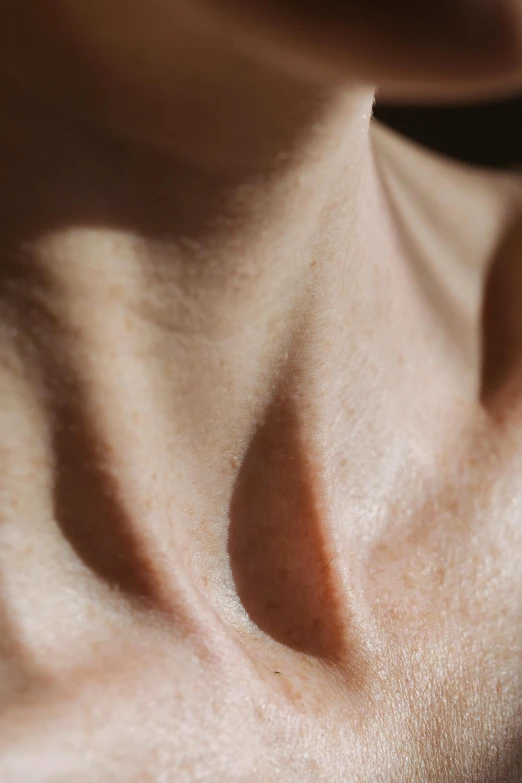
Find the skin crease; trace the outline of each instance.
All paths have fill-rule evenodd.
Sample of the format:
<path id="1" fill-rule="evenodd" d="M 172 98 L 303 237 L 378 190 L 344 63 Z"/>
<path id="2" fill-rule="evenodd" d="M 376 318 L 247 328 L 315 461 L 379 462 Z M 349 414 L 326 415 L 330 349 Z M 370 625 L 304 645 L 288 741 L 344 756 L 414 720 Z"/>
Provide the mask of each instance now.
<path id="1" fill-rule="evenodd" d="M 50 2 L 3 2 L 0 49 L 2 82 L 0 234 L 0 781 L 295 781 L 513 783 L 521 779 L 521 453 L 519 276 L 522 187 L 518 176 L 488 174 L 441 160 L 370 124 L 374 89 L 362 86 L 368 78 L 410 96 L 484 88 L 486 72 L 469 85 L 475 49 L 451 73 L 441 72 L 446 28 L 427 50 L 404 50 L 400 26 L 358 27 L 338 16 L 339 29 L 358 39 L 364 60 L 343 63 L 308 44 L 308 25 L 322 22 L 313 3 L 277 35 L 254 8 L 248 17 L 228 3 Z M 497 29 L 509 32 L 508 60 L 490 66 L 491 84 L 507 88 L 519 80 L 518 28 L 501 20 L 515 17 L 515 5 L 505 3 Z M 374 59 L 375 39 L 419 63 L 398 69 L 385 85 L 395 57 Z"/>

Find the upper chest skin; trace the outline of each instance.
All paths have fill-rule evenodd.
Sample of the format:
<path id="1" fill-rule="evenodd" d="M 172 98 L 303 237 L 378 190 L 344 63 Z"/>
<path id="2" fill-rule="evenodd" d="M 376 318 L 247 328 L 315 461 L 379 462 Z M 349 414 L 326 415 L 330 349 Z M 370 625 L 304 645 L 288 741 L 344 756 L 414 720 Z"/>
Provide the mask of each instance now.
<path id="1" fill-rule="evenodd" d="M 520 571 L 522 550 L 516 404 L 501 422 L 479 403 L 480 364 L 479 327 L 484 276 L 520 204 L 520 186 L 514 178 L 494 177 L 440 162 L 381 131 L 375 131 L 375 164 L 385 188 L 363 197 L 388 200 L 389 225 L 383 225 L 381 242 L 369 245 L 368 253 L 400 254 L 409 260 L 380 279 L 368 279 L 370 262 L 350 282 L 361 289 L 360 304 L 351 304 L 345 319 L 359 323 L 358 344 L 340 355 L 333 399 L 332 433 L 335 535 L 326 548 L 314 528 L 313 494 L 292 512 L 304 523 L 291 526 L 252 563 L 252 539 L 232 517 L 228 551 L 233 566 L 220 559 L 212 601 L 189 585 L 174 612 L 159 613 L 96 577 L 94 563 L 79 558 L 73 542 L 47 523 L 57 509 L 48 446 L 49 425 L 32 401 L 29 380 L 18 367 L 3 377 L 2 424 L 11 457 L 3 477 L 2 652 L 4 661 L 1 780 L 117 780 L 454 781 L 518 781 L 522 644 Z M 103 532 L 103 519 L 119 522 L 107 489 L 89 472 L 90 497 L 76 495 L 100 517 L 92 535 Z M 261 488 L 253 509 L 239 495 L 238 504 L 264 529 L 258 510 L 283 520 L 287 508 L 266 501 Z M 308 622 L 330 651 L 342 634 L 342 655 L 327 661 L 303 630 Z M 256 481 L 256 460 L 272 440 L 262 433 L 246 468 L 245 484 Z M 237 614 L 225 572 L 231 566 L 241 602 L 256 627 Z M 296 486 L 312 484 L 306 464 L 291 473 Z M 275 471 L 265 473 L 268 494 L 278 483 L 278 457 L 274 454 Z M 185 556 L 172 567 L 189 573 L 198 566 Z M 373 228 L 359 223 L 362 238 Z"/>

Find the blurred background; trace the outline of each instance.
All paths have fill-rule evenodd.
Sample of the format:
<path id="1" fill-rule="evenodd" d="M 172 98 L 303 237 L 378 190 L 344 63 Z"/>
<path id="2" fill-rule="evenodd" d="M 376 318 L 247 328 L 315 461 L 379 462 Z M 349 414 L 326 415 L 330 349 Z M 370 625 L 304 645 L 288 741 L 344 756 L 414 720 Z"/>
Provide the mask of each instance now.
<path id="1" fill-rule="evenodd" d="M 461 106 L 400 106 L 377 102 L 374 115 L 386 124 L 419 143 L 464 162 L 496 168 L 522 168 L 522 95 L 507 100 Z"/>

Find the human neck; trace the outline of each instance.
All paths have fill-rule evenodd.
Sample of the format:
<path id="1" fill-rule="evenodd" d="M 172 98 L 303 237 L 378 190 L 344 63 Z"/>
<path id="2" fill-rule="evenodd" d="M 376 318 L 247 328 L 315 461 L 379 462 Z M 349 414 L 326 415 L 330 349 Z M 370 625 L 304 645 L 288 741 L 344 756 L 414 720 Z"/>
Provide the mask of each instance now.
<path id="1" fill-rule="evenodd" d="M 208 550 L 208 539 L 226 541 L 224 522 L 230 513 L 253 516 L 262 502 L 271 520 L 279 515 L 282 490 L 296 520 L 309 519 L 309 535 L 323 541 L 328 495 L 329 376 L 336 347 L 337 318 L 345 266 L 358 263 L 352 228 L 366 147 L 372 96 L 368 91 L 336 90 L 291 84 L 277 75 L 257 71 L 248 92 L 236 95 L 218 139 L 208 139 L 208 128 L 215 129 L 214 116 L 167 144 L 158 137 L 120 133 L 118 121 L 103 130 L 97 117 L 71 119 L 64 110 L 11 93 L 2 144 L 4 179 L 3 209 L 10 212 L 2 230 L 5 258 L 2 303 L 5 342 L 41 380 L 29 390 L 56 430 L 51 439 L 52 459 L 62 465 L 62 503 L 94 504 L 88 519 L 114 516 L 102 496 L 111 494 L 150 573 L 157 573 L 158 554 L 174 546 L 191 548 L 189 530 Z M 258 113 L 256 87 L 263 78 L 262 96 L 270 95 L 271 111 Z M 208 94 L 199 94 L 192 120 L 211 101 Z M 322 571 L 329 549 L 318 545 L 317 568 Z M 232 144 L 224 131 L 230 126 L 241 144 Z M 111 571 L 113 564 L 98 564 L 98 571 Z M 204 137 L 211 151 L 202 155 Z M 171 526 L 172 518 L 189 521 Z M 262 114 L 263 128 L 254 127 Z M 246 146 L 252 136 L 252 155 Z"/>

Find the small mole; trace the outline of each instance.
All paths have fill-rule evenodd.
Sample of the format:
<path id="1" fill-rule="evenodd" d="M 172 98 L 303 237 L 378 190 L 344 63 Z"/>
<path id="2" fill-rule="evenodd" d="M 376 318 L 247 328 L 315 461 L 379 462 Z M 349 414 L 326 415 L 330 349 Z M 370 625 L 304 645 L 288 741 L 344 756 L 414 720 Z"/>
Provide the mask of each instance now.
<path id="1" fill-rule="evenodd" d="M 279 671 L 274 671 L 274 674 L 279 675 L 282 673 Z"/>

